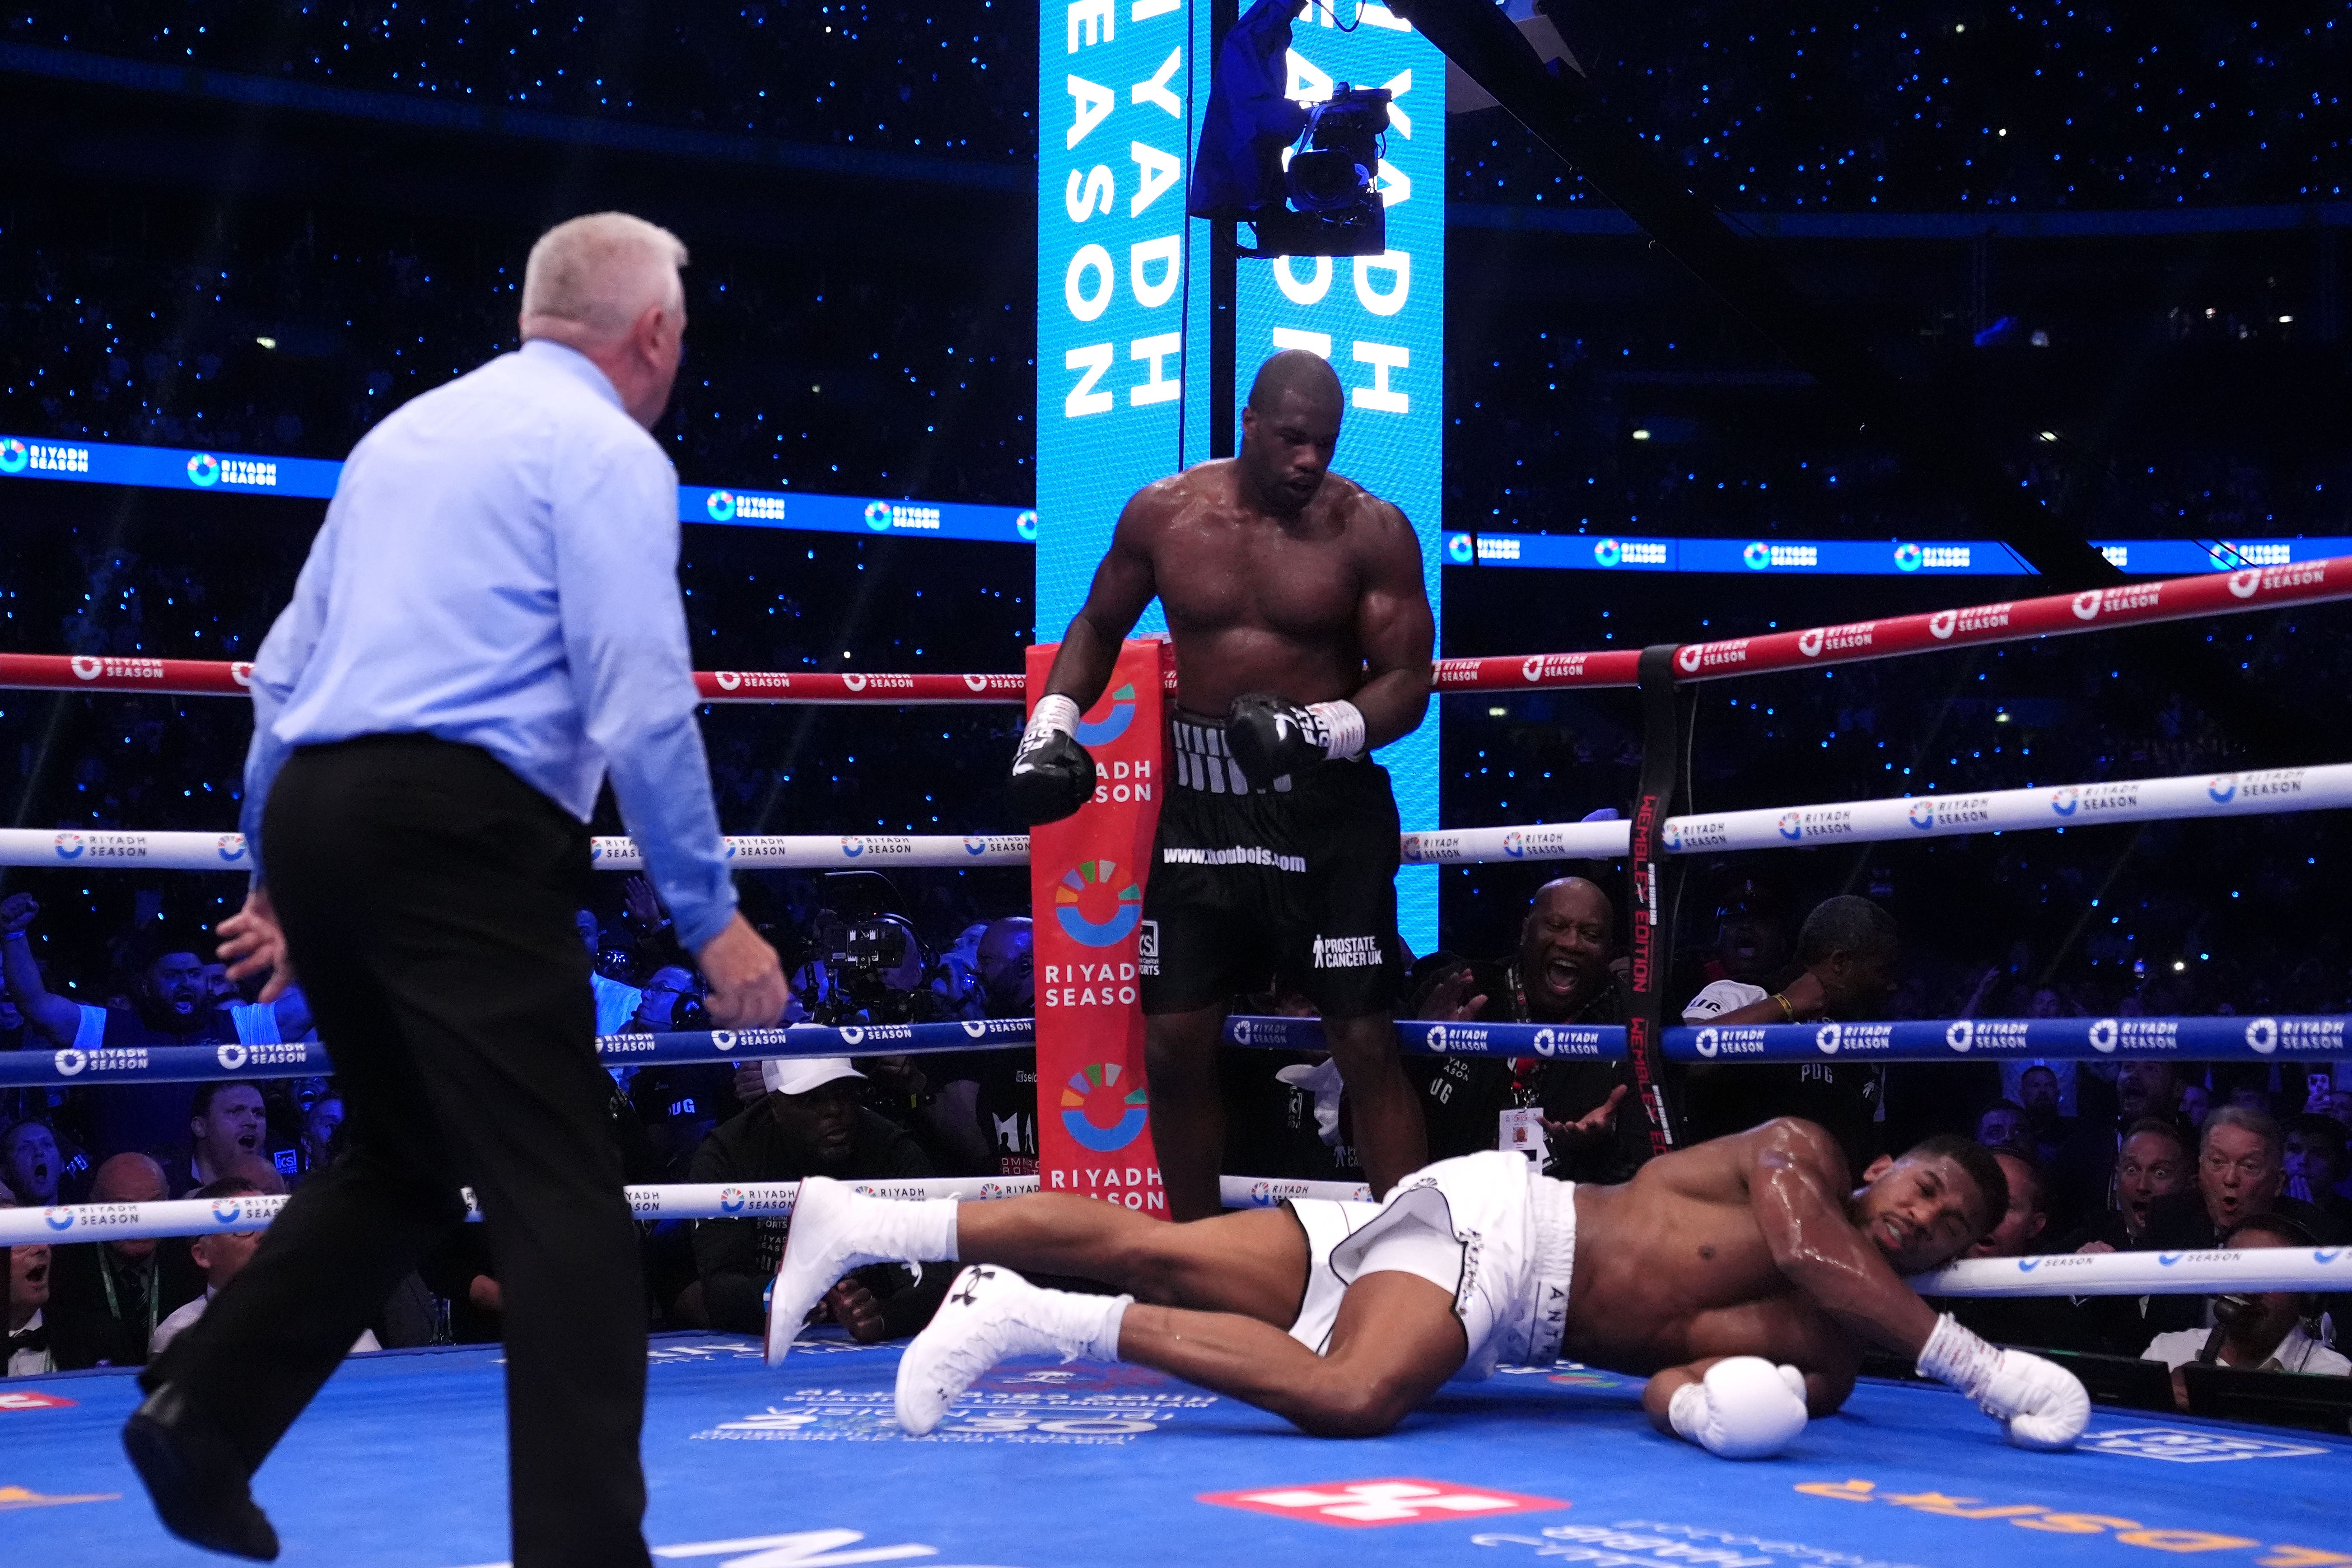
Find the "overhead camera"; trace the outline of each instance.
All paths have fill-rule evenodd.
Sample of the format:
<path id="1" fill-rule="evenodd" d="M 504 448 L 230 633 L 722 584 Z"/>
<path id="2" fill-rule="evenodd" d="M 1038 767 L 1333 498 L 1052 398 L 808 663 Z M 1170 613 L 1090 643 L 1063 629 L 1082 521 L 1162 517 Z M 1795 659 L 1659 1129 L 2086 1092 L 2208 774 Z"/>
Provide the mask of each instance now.
<path id="1" fill-rule="evenodd" d="M 1342 81 L 1329 100 L 1311 106 L 1308 121 L 1290 153 L 1284 175 L 1288 207 L 1261 216 L 1258 255 L 1378 255 L 1385 250 L 1385 204 L 1374 187 L 1389 120 L 1390 91 L 1385 89 L 1356 89 Z"/>
<path id="2" fill-rule="evenodd" d="M 1342 81 L 1326 102 L 1302 106 L 1285 96 L 1292 25 L 1305 0 L 1258 0 L 1227 34 L 1216 61 L 1187 205 L 1193 217 L 1246 223 L 1255 229 L 1256 247 L 1238 253 L 1249 257 L 1378 255 L 1385 250 L 1385 204 L 1375 187 L 1392 95 L 1387 89 L 1357 89 Z"/>

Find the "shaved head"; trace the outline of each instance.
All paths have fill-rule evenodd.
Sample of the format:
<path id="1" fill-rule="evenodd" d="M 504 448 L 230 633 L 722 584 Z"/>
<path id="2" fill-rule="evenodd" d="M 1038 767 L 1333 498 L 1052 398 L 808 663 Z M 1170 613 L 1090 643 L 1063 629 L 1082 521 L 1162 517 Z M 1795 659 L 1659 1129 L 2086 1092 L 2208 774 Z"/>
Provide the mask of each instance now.
<path id="1" fill-rule="evenodd" d="M 1278 352 L 1263 363 L 1253 383 L 1247 404 L 1263 417 L 1271 417 L 1279 411 L 1285 394 L 1296 392 L 1316 410 L 1328 412 L 1335 426 L 1345 404 L 1339 377 L 1326 360 L 1310 351 L 1295 349 Z"/>
<path id="2" fill-rule="evenodd" d="M 97 1203 L 122 1203 L 161 1201 L 168 1196 L 168 1186 L 163 1170 L 152 1158 L 142 1153 L 125 1152 L 102 1162 L 94 1175 L 90 1198 Z"/>

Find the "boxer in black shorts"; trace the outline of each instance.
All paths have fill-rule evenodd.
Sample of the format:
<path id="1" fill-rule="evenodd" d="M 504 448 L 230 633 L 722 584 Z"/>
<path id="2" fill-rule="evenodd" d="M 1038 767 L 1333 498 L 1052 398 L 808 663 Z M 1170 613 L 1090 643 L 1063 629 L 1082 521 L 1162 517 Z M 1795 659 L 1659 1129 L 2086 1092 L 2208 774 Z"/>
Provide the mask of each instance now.
<path id="1" fill-rule="evenodd" d="M 1399 825 L 1386 774 L 1367 754 L 1417 727 L 1431 692 L 1433 629 L 1415 535 L 1399 510 L 1328 469 L 1345 405 L 1336 374 L 1315 353 L 1290 350 L 1265 362 L 1251 390 L 1239 454 L 1149 485 L 1128 502 L 1084 606 L 1072 622 L 1015 758 L 1008 795 L 1032 825 L 1067 817 L 1095 795 L 1095 768 L 1073 731 L 1108 681 L 1124 637 L 1156 595 L 1166 609 L 1180 680 L 1158 836 L 1145 900 L 1142 963 L 1152 1130 L 1174 1218 L 1217 1215 L 1224 1125 L 1214 1061 L 1231 997 L 1276 979 L 1315 999 L 1348 1091 L 1356 1142 L 1375 1191 L 1383 1191 L 1427 1160 L 1421 1106 L 1402 1069 L 1388 1014 L 1402 967 L 1393 881 Z"/>

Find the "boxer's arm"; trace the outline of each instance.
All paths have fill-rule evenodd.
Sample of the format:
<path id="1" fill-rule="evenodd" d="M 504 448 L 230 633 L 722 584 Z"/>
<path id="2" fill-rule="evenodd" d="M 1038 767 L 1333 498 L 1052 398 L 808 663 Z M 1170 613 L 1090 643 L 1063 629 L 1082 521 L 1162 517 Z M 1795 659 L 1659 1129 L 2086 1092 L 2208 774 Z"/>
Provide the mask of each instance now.
<path id="1" fill-rule="evenodd" d="M 1746 1180 L 1752 1211 L 1780 1270 L 1843 1327 L 1860 1338 L 1916 1358 L 1936 1329 L 1937 1314 L 1894 1271 L 1875 1247 L 1849 1221 L 1840 1192 L 1845 1177 L 1843 1156 L 1826 1131 L 1785 1118 L 1741 1136 L 1749 1146 Z"/>
<path id="2" fill-rule="evenodd" d="M 1416 729 L 1427 710 L 1433 678 L 1433 621 L 1426 593 L 1419 542 L 1401 510 L 1387 502 L 1371 501 L 1385 518 L 1369 559 L 1357 612 L 1357 636 L 1367 667 L 1367 682 L 1349 700 L 1363 717 L 1367 750 L 1387 744 Z"/>
<path id="3" fill-rule="evenodd" d="M 1163 510 L 1154 485 L 1138 492 L 1125 507 L 1108 548 L 1094 576 L 1086 603 L 1070 623 L 1046 681 L 1046 694 L 1067 696 L 1082 713 L 1097 700 L 1109 679 L 1125 638 L 1158 591 L 1148 538 Z"/>

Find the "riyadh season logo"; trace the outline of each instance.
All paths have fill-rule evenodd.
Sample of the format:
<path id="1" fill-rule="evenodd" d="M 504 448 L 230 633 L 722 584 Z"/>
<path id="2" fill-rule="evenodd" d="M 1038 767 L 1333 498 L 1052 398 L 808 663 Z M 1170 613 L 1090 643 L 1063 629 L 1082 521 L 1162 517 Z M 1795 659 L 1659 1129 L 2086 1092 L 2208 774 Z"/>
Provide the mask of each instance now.
<path id="1" fill-rule="evenodd" d="M 847 690 L 854 693 L 862 692 L 866 683 L 866 677 L 861 673 L 844 672 L 841 677 Z"/>
<path id="2" fill-rule="evenodd" d="M 55 836 L 53 842 L 54 852 L 59 859 L 70 861 L 78 858 L 83 854 L 85 847 L 81 835 L 71 831 L 61 831 Z"/>
<path id="3" fill-rule="evenodd" d="M 221 466 L 212 454 L 200 452 L 191 457 L 186 463 L 185 469 L 188 480 L 199 488 L 211 488 L 217 482 Z"/>
<path id="4" fill-rule="evenodd" d="M 1506 856 L 1514 859 L 1524 858 L 1526 852 L 1524 838 L 1520 833 L 1515 830 L 1505 834 L 1501 844 Z"/>
<path id="5" fill-rule="evenodd" d="M 1769 546 L 1761 542 L 1750 542 L 1742 552 L 1742 562 L 1749 570 L 1759 571 L 1767 569 L 1770 563 L 1770 552 Z"/>
<path id="6" fill-rule="evenodd" d="M 967 1035 L 975 1039 L 983 1038 L 986 1033 L 985 1020 L 961 1020 L 961 1026 Z"/>
<path id="7" fill-rule="evenodd" d="M 221 1199 L 214 1202 L 211 1206 L 211 1214 L 215 1223 L 224 1226 L 234 1224 L 243 1215 L 243 1205 L 233 1199 Z"/>
<path id="8" fill-rule="evenodd" d="M 2076 811 L 2079 800 L 2079 790 L 2074 786 L 2063 786 L 2053 792 L 2050 800 L 2051 808 L 2057 816 L 2071 817 Z"/>
<path id="9" fill-rule="evenodd" d="M 2264 1016 L 2252 1020 L 2245 1027 L 2244 1037 L 2249 1047 L 2258 1054 L 2267 1056 L 2275 1051 L 2279 1032 L 2275 1018 Z"/>
<path id="10" fill-rule="evenodd" d="M 986 692 L 989 686 L 989 679 L 985 674 L 965 673 L 962 678 L 968 689 L 977 694 Z"/>
<path id="11" fill-rule="evenodd" d="M 841 851 L 845 858 L 855 859 L 863 855 L 866 846 L 863 838 L 853 837 L 845 837 L 840 841 Z"/>
<path id="12" fill-rule="evenodd" d="M 1669 819 L 1661 829 L 1661 840 L 1664 847 L 1669 852 L 1676 852 L 1682 847 L 1683 831 L 1679 819 Z"/>
<path id="13" fill-rule="evenodd" d="M 1017 513 L 1013 522 L 1014 532 L 1024 542 L 1034 543 L 1038 537 L 1038 513 L 1032 509 Z"/>
<path id="14" fill-rule="evenodd" d="M 229 1043 L 219 1046 L 215 1051 L 216 1059 L 223 1069 L 233 1072 L 242 1069 L 246 1065 L 248 1058 L 247 1048 L 241 1044 Z"/>
<path id="15" fill-rule="evenodd" d="M 1122 685 L 1110 694 L 1111 708 L 1107 715 L 1099 721 L 1080 720 L 1074 737 L 1083 745 L 1092 747 L 1106 745 L 1117 741 L 1128 731 L 1134 718 L 1137 706 L 1135 688 L 1131 682 Z"/>
<path id="16" fill-rule="evenodd" d="M 2237 774 L 2231 773 L 2213 776 L 2207 782 L 2207 792 L 2209 798 L 2216 804 L 2228 804 L 2237 794 Z"/>
<path id="17" fill-rule="evenodd" d="M 1700 645 L 1687 645 L 1677 650 L 1675 660 L 1677 667 L 1686 673 L 1695 673 L 1700 668 L 1703 654 Z"/>
<path id="18" fill-rule="evenodd" d="M 740 1186 L 722 1186 L 718 1198 L 719 1205 L 723 1214 L 738 1214 L 745 1207 L 746 1194 Z"/>
<path id="19" fill-rule="evenodd" d="M 234 863 L 245 858 L 247 852 L 246 841 L 241 834 L 224 834 L 216 839 L 216 854 L 224 863 Z"/>
<path id="20" fill-rule="evenodd" d="M 1140 1085 L 1122 1092 L 1118 1088 L 1123 1069 L 1118 1063 L 1090 1063 L 1069 1078 L 1060 1097 L 1065 1131 L 1081 1146 L 1096 1153 L 1112 1153 L 1132 1143 L 1147 1124 L 1149 1113 L 1146 1089 Z M 1110 1126 L 1098 1126 L 1087 1114 L 1090 1103 L 1105 1096 L 1116 1097 L 1117 1119 Z"/>
<path id="21" fill-rule="evenodd" d="M 709 1033 L 710 1044 L 715 1050 L 723 1053 L 731 1051 L 737 1042 L 737 1036 L 733 1031 L 724 1030 L 714 1030 Z"/>
<path id="22" fill-rule="evenodd" d="M 2261 575 L 2259 568 L 2236 571 L 2230 574 L 2227 585 L 2233 597 L 2244 599 L 2252 597 L 2258 590 Z"/>
<path id="23" fill-rule="evenodd" d="M 891 527 L 892 510 L 890 504 L 883 500 L 867 502 L 863 513 L 865 523 L 870 530 L 879 532 L 887 532 Z"/>
<path id="24" fill-rule="evenodd" d="M 2088 1029 L 2088 1040 L 2093 1049 L 2102 1054 L 2112 1054 L 2116 1048 L 2119 1037 L 2119 1029 L 2116 1020 L 2109 1017 L 2093 1021 Z"/>
<path id="25" fill-rule="evenodd" d="M 1791 810 L 1782 814 L 1777 824 L 1777 830 L 1783 838 L 1791 842 L 1800 840 L 1802 836 L 1801 818 L 1797 811 Z"/>
<path id="26" fill-rule="evenodd" d="M 1973 1036 L 1973 1023 L 1969 1020 L 1956 1020 L 1948 1026 L 1945 1031 L 1945 1037 L 1948 1046 L 1956 1052 L 1966 1054 L 1971 1047 Z"/>
<path id="27" fill-rule="evenodd" d="M 1475 547 L 1471 535 L 1465 533 L 1452 535 L 1447 541 L 1447 555 L 1454 564 L 1471 564 L 1475 557 Z"/>
<path id="28" fill-rule="evenodd" d="M 1798 639 L 1798 647 L 1802 657 L 1810 658 L 1819 656 L 1824 641 L 1824 631 L 1821 628 L 1812 628 L 1800 633 Z"/>
<path id="29" fill-rule="evenodd" d="M 1928 627 L 1932 637 L 1939 640 L 1948 640 L 1957 627 L 1958 613 L 1955 610 L 1947 610 L 1936 613 L 1929 617 Z"/>
<path id="30" fill-rule="evenodd" d="M 104 667 L 103 660 L 98 658 L 89 656 L 73 656 L 69 660 L 69 668 L 77 679 L 85 681 L 95 680 L 102 674 Z"/>
<path id="31" fill-rule="evenodd" d="M 0 439 L 0 473 L 13 475 L 24 472 L 29 462 L 29 450 L 22 440 L 13 437 Z"/>
<path id="32" fill-rule="evenodd" d="M 250 661 L 233 661 L 228 668 L 232 680 L 239 687 L 249 688 L 251 684 L 253 667 Z"/>
<path id="33" fill-rule="evenodd" d="M 985 839 L 978 836 L 965 836 L 962 840 L 962 846 L 968 854 L 976 857 L 984 854 L 987 847 Z"/>
<path id="34" fill-rule="evenodd" d="M 1924 830 L 1933 829 L 1936 820 L 1935 807 L 1932 801 L 1925 799 L 1914 800 L 1906 811 L 1907 820 L 1914 828 Z"/>
<path id="35" fill-rule="evenodd" d="M 1719 1035 L 1717 1028 L 1709 1026 L 1698 1030 L 1695 1042 L 1696 1052 L 1702 1058 L 1711 1059 L 1717 1054 Z"/>
<path id="36" fill-rule="evenodd" d="M 734 671 L 719 671 L 714 674 L 713 679 L 721 690 L 732 692 L 741 686 L 741 674 Z"/>
<path id="37" fill-rule="evenodd" d="M 1837 1022 L 1826 1022 L 1818 1028 L 1815 1035 L 1815 1043 L 1819 1050 L 1826 1055 L 1837 1054 L 1842 1039 L 1842 1027 Z"/>
<path id="38" fill-rule="evenodd" d="M 2079 619 L 2086 622 L 2096 618 L 2101 607 L 2102 595 L 2099 590 L 2086 590 L 2075 595 L 2071 602 L 2072 613 Z"/>
<path id="39" fill-rule="evenodd" d="M 1916 572 L 1922 564 L 1924 557 L 1921 547 L 1915 543 L 1905 543 L 1897 546 L 1894 552 L 1894 563 L 1899 572 L 1907 573 Z"/>
<path id="40" fill-rule="evenodd" d="M 1540 680 L 1544 661 L 1541 655 L 1529 657 L 1523 661 L 1521 668 L 1523 679 L 1531 683 Z"/>
<path id="41" fill-rule="evenodd" d="M 68 1047 L 54 1053 L 53 1065 L 59 1077 L 69 1078 L 77 1076 L 83 1071 L 87 1064 L 87 1058 L 84 1053 L 72 1047 Z"/>
<path id="42" fill-rule="evenodd" d="M 1613 538 L 1604 538 L 1596 542 L 1593 549 L 1593 555 L 1596 564 L 1603 568 L 1615 567 L 1624 559 L 1621 542 Z"/>
<path id="43" fill-rule="evenodd" d="M 1114 906 L 1108 919 L 1091 920 L 1082 911 L 1082 904 L 1090 901 L 1097 905 L 1103 900 L 1096 890 L 1111 887 L 1118 870 L 1115 863 L 1107 859 L 1084 861 L 1065 872 L 1055 890 L 1056 920 L 1066 933 L 1083 945 L 1095 948 L 1113 947 L 1133 932 L 1141 917 L 1142 891 L 1132 880 L 1116 889 Z"/>
<path id="44" fill-rule="evenodd" d="M 69 1230 L 76 1222 L 76 1216 L 69 1209 L 58 1206 L 44 1208 L 43 1215 L 44 1222 L 53 1232 L 64 1232 Z"/>
<path id="45" fill-rule="evenodd" d="M 731 521 L 736 513 L 736 501 L 732 493 L 723 489 L 713 489 L 706 498 L 706 512 L 712 521 L 724 523 Z"/>

